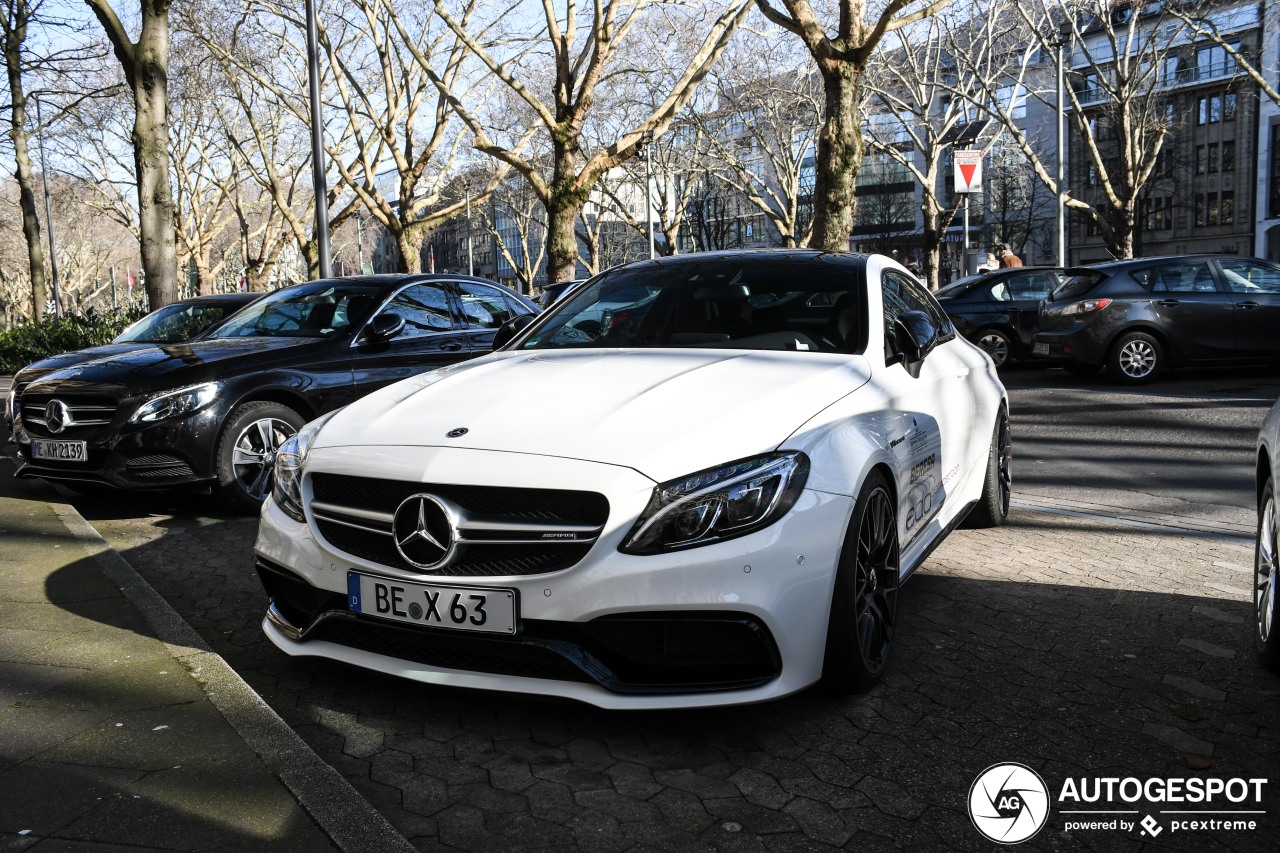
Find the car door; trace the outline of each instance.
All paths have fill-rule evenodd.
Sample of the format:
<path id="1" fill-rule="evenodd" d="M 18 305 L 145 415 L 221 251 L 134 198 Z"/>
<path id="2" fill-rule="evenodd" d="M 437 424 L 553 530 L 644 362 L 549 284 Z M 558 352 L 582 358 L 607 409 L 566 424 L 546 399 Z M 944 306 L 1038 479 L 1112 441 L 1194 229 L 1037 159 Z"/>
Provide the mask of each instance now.
<path id="1" fill-rule="evenodd" d="M 1009 323 L 1025 352 L 1030 350 L 1032 339 L 1039 313 L 1039 305 L 1062 280 L 1056 272 L 1045 270 L 1038 270 L 1014 274 L 1004 279 L 1006 300 L 1002 304 L 1009 318 Z"/>
<path id="2" fill-rule="evenodd" d="M 1280 357 L 1280 290 L 1280 266 L 1254 259 L 1232 258 L 1217 260 L 1225 284 L 1232 299 L 1237 355 L 1243 359 Z"/>
<path id="3" fill-rule="evenodd" d="M 990 436 L 974 437 L 975 401 L 968 377 L 981 356 L 958 337 L 947 317 L 930 294 L 907 276 L 888 268 L 880 273 L 886 344 L 885 388 L 889 392 L 891 419 L 898 423 L 889 440 L 897 465 L 899 505 L 899 533 L 904 546 L 930 527 L 930 523 L 947 507 L 948 492 L 960 482 L 978 439 L 984 448 L 990 441 Z M 940 336 L 937 344 L 917 366 L 909 369 L 898 356 L 896 321 L 906 311 L 921 311 L 929 316 Z"/>
<path id="4" fill-rule="evenodd" d="M 398 291 L 380 310 L 377 314 L 396 314 L 406 321 L 403 330 L 391 340 L 377 343 L 363 343 L 359 335 L 352 345 L 352 371 L 356 395 L 362 396 L 396 381 L 463 360 L 470 355 L 465 332 L 455 318 L 450 295 L 444 283 L 436 281 L 413 284 Z"/>
<path id="5" fill-rule="evenodd" d="M 451 283 L 457 302 L 455 310 L 460 320 L 468 357 L 475 357 L 491 351 L 493 347 L 493 338 L 498 328 L 508 320 L 518 315 L 532 313 L 528 308 L 503 288 L 472 281 L 459 280 Z"/>
<path id="6" fill-rule="evenodd" d="M 1236 349 L 1234 338 L 1234 307 L 1232 295 L 1220 289 L 1209 258 L 1184 258 L 1159 262 L 1151 266 L 1130 270 L 1130 276 L 1150 295 L 1131 299 L 1136 310 L 1127 317 L 1131 322 L 1143 319 L 1142 303 L 1147 302 L 1151 318 L 1175 350 L 1188 360 L 1214 360 L 1234 357 Z"/>

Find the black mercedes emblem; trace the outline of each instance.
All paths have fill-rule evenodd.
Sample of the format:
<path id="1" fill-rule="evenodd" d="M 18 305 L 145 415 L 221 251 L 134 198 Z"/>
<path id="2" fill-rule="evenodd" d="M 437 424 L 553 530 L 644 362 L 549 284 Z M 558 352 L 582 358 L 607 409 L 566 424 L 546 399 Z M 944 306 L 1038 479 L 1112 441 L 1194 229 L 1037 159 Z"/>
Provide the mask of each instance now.
<path id="1" fill-rule="evenodd" d="M 53 434 L 59 434 L 72 422 L 72 417 L 67 405 L 60 400 L 54 399 L 45 406 L 45 420 L 47 429 Z"/>
<path id="2" fill-rule="evenodd" d="M 469 432 L 468 428 L 460 427 L 449 431 L 446 435 L 450 438 L 455 438 L 463 436 Z"/>
<path id="3" fill-rule="evenodd" d="M 434 569 L 446 563 L 454 551 L 456 535 L 452 514 L 443 502 L 430 494 L 415 494 L 404 500 L 398 507 L 393 518 L 392 533 L 398 553 L 410 564 L 421 569 Z"/>

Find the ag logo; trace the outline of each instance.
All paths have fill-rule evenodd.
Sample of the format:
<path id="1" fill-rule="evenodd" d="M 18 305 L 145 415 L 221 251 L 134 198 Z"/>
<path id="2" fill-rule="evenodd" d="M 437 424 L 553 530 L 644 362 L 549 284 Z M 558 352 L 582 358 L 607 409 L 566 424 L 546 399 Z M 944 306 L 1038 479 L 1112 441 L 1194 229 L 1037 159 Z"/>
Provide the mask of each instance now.
<path id="1" fill-rule="evenodd" d="M 1049 811 L 1049 793 L 1043 779 L 1034 771 L 1024 765 L 1015 763 L 1002 763 L 991 766 L 978 776 L 970 790 L 968 804 L 969 814 L 976 828 L 988 839 L 1003 844 L 1020 843 L 1034 836 L 1045 824 Z"/>

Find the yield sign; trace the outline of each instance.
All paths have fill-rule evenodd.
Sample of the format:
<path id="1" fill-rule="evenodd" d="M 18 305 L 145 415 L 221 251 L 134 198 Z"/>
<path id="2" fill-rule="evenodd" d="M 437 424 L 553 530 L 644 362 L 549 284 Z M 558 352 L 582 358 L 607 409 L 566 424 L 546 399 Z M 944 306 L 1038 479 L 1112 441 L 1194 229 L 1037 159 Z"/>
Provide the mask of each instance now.
<path id="1" fill-rule="evenodd" d="M 982 153 L 978 151 L 954 151 L 955 169 L 954 179 L 955 191 L 960 194 L 982 189 Z"/>

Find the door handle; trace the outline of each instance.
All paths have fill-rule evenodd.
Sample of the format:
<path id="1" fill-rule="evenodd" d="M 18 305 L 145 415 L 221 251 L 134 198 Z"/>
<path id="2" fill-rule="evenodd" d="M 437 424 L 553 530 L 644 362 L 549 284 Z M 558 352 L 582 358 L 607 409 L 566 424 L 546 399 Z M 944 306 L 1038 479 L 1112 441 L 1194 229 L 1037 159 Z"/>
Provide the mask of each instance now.
<path id="1" fill-rule="evenodd" d="M 1164 307 L 1174 307 L 1180 304 L 1179 300 L 1172 299 L 1158 300 L 1157 304 Z"/>
<path id="2" fill-rule="evenodd" d="M 456 341 L 447 341 L 439 344 L 439 349 L 446 351 L 457 351 L 462 349 L 462 344 Z"/>
<path id="3" fill-rule="evenodd" d="M 1260 307 L 1259 304 L 1253 301 L 1247 301 L 1240 303 L 1236 303 L 1238 307 L 1248 310 L 1252 310 Z"/>

